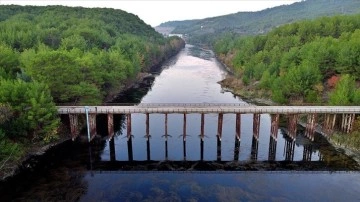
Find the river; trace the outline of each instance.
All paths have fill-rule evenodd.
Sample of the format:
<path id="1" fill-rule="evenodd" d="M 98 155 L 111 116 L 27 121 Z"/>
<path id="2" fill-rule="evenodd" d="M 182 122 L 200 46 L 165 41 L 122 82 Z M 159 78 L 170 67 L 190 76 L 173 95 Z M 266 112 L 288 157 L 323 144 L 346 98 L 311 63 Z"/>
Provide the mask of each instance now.
<path id="1" fill-rule="evenodd" d="M 355 161 L 336 150 L 320 135 L 315 135 L 315 141 L 311 142 L 303 137 L 303 129 L 299 128 L 295 143 L 286 137 L 286 124 L 282 124 L 278 132 L 278 138 L 275 143 L 270 137 L 270 115 L 266 114 L 260 116 L 260 133 L 258 143 L 253 137 L 253 114 L 241 114 L 241 139 L 240 146 L 235 146 L 235 114 L 224 114 L 221 144 L 219 148 L 216 136 L 217 132 L 218 114 L 205 114 L 205 135 L 202 155 L 199 135 L 201 116 L 197 114 L 186 115 L 186 141 L 184 141 L 183 114 L 168 114 L 168 136 L 165 135 L 165 116 L 161 114 L 150 114 L 150 137 L 148 145 L 146 140 L 145 115 L 136 113 L 132 118 L 132 139 L 130 147 L 126 135 L 127 130 L 124 116 L 114 116 L 115 137 L 109 142 L 106 138 L 106 122 L 104 117 L 99 117 L 97 123 L 99 137 L 90 144 L 81 141 L 67 142 L 52 149 L 44 155 L 29 162 L 26 170 L 17 176 L 0 185 L 0 201 L 245 201 L 356 201 L 360 199 L 360 176 L 359 167 Z M 154 81 L 146 85 L 141 85 L 124 93 L 114 102 L 155 103 L 230 103 L 238 105 L 252 105 L 223 89 L 217 82 L 223 79 L 228 73 L 216 59 L 211 51 L 187 44 L 180 53 L 162 66 L 162 71 L 155 73 Z"/>

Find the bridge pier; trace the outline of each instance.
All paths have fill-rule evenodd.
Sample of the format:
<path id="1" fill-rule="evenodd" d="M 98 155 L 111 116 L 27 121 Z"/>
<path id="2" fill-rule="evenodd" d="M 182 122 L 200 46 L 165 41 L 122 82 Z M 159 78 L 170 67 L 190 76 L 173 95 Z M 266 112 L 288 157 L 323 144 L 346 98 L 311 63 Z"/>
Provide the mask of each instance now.
<path id="1" fill-rule="evenodd" d="M 324 132 L 327 137 L 333 134 L 336 121 L 336 114 L 326 114 L 324 116 L 324 120 L 323 125 L 322 127 Z"/>
<path id="2" fill-rule="evenodd" d="M 260 123 L 260 114 L 253 114 L 253 135 L 256 139 L 257 140 L 259 139 L 259 135 Z"/>
<path id="3" fill-rule="evenodd" d="M 113 115 L 114 114 L 111 113 L 107 114 L 108 132 L 108 139 L 111 140 L 113 138 L 114 134 L 114 126 Z"/>
<path id="4" fill-rule="evenodd" d="M 89 120 L 90 134 L 91 136 L 90 141 L 94 138 L 97 132 L 96 127 L 96 115 L 95 113 L 91 113 L 90 115 L 89 113 Z"/>
<path id="5" fill-rule="evenodd" d="M 204 153 L 204 139 L 205 133 L 204 135 L 205 129 L 205 117 L 204 113 L 201 113 L 201 120 L 200 135 L 200 157 L 201 161 L 203 161 Z"/>
<path id="6" fill-rule="evenodd" d="M 150 134 L 149 119 L 149 113 L 146 113 L 146 137 L 147 153 L 147 159 L 149 162 L 151 158 L 150 155 Z"/>
<path id="7" fill-rule="evenodd" d="M 239 142 L 241 139 L 241 114 L 237 113 L 236 116 L 236 138 Z"/>
<path id="8" fill-rule="evenodd" d="M 133 161 L 133 157 L 132 140 L 132 129 L 131 118 L 131 114 L 126 114 L 127 133 L 127 138 L 128 154 L 128 159 L 129 161 Z"/>
<path id="9" fill-rule="evenodd" d="M 184 113 L 183 116 L 184 121 L 183 122 L 183 155 L 185 161 L 186 159 L 186 113 Z"/>
<path id="10" fill-rule="evenodd" d="M 165 160 L 168 160 L 168 115 L 169 114 L 165 113 L 165 135 L 164 133 L 165 141 Z"/>
<path id="11" fill-rule="evenodd" d="M 132 129 L 131 118 L 131 114 L 126 114 L 126 118 L 127 132 L 127 138 L 130 139 L 132 134 Z"/>
<path id="12" fill-rule="evenodd" d="M 308 114 L 307 117 L 307 122 L 305 132 L 305 137 L 309 138 L 312 141 L 314 141 L 314 137 L 316 124 L 317 116 L 316 114 Z"/>
<path id="13" fill-rule="evenodd" d="M 259 141 L 254 135 L 252 138 L 251 153 L 251 160 L 257 160 L 258 156 L 258 145 Z"/>
<path id="14" fill-rule="evenodd" d="M 312 149 L 313 151 L 312 145 L 304 145 L 303 148 L 304 148 L 303 153 L 303 161 L 311 161 L 312 157 Z"/>
<path id="15" fill-rule="evenodd" d="M 276 157 L 276 153 L 277 141 L 273 136 L 270 136 L 269 147 L 268 160 L 271 161 L 275 161 Z"/>
<path id="16" fill-rule="evenodd" d="M 221 146 L 222 130 L 223 118 L 223 114 L 221 113 L 219 113 L 218 118 L 218 122 L 217 139 L 217 160 L 220 161 L 221 161 Z"/>
<path id="17" fill-rule="evenodd" d="M 217 161 L 221 161 L 221 138 L 220 140 L 219 136 L 217 136 Z"/>
<path id="18" fill-rule="evenodd" d="M 294 155 L 295 141 L 291 139 L 291 140 L 286 139 L 285 142 L 284 148 L 285 158 L 286 161 L 293 161 Z"/>
<path id="19" fill-rule="evenodd" d="M 69 114 L 70 127 L 71 137 L 73 141 L 74 141 L 79 134 L 78 125 L 78 114 Z"/>
<path id="20" fill-rule="evenodd" d="M 110 160 L 112 161 L 116 161 L 116 157 L 115 146 L 115 141 L 113 137 L 112 140 L 111 138 L 109 142 L 110 154 Z"/>
<path id="21" fill-rule="evenodd" d="M 217 135 L 220 141 L 221 141 L 222 135 L 222 129 L 223 119 L 223 115 L 224 114 L 220 113 L 218 115 L 218 124 Z"/>
<path id="22" fill-rule="evenodd" d="M 297 128 L 298 115 L 296 114 L 289 114 L 288 117 L 288 135 L 294 142 L 296 138 Z"/>
<path id="23" fill-rule="evenodd" d="M 234 159 L 235 161 L 239 160 L 240 145 L 241 139 L 241 114 L 237 113 L 236 114 L 236 125 L 235 134 L 236 134 L 235 138 L 234 155 Z"/>
<path id="24" fill-rule="evenodd" d="M 341 127 L 341 131 L 345 133 L 350 133 L 352 131 L 352 127 L 354 123 L 355 119 L 355 114 L 342 114 L 342 120 Z"/>
<path id="25" fill-rule="evenodd" d="M 271 114 L 271 129 L 270 136 L 274 138 L 275 141 L 277 141 L 278 132 L 279 124 L 279 119 L 280 115 L 278 114 Z"/>
<path id="26" fill-rule="evenodd" d="M 238 161 L 239 159 L 240 145 L 240 139 L 236 138 L 235 139 L 234 154 L 234 161 Z"/>

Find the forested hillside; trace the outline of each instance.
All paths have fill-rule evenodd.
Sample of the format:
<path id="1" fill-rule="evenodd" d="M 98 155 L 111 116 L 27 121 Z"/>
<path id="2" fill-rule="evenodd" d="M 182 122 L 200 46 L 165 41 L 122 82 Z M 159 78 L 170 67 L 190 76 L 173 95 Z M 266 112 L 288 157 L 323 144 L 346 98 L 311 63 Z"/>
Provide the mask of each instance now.
<path id="1" fill-rule="evenodd" d="M 188 42 L 194 44 L 209 44 L 223 33 L 231 32 L 241 35 L 253 35 L 266 33 L 280 25 L 291 23 L 299 20 L 308 19 L 324 16 L 332 16 L 342 14 L 349 14 L 360 13 L 360 1 L 356 0 L 307 0 L 288 5 L 280 6 L 256 12 L 240 12 L 233 14 L 216 17 L 201 19 L 202 20 L 179 21 L 168 22 L 160 25 L 166 27 L 175 27 L 172 33 L 188 34 L 189 37 Z"/>
<path id="2" fill-rule="evenodd" d="M 39 7 L 1 6 L 0 11 L 0 50 L 4 54 L 3 58 L 8 57 L 9 59 L 3 59 L 0 64 L 0 74 L 4 78 L 27 77 L 32 80 L 47 84 L 56 102 L 82 103 L 99 103 L 106 93 L 110 92 L 114 87 L 118 89 L 126 79 L 135 77 L 138 72 L 147 70 L 175 53 L 183 43 L 179 38 L 165 39 L 150 26 L 146 24 L 136 16 L 120 10 L 108 9 L 98 9 L 72 8 L 56 6 L 48 7 Z"/>
<path id="3" fill-rule="evenodd" d="M 30 6 L 12 6 L 0 6 L 0 163 L 0 167 L 8 156 L 17 156 L 22 150 L 20 145 L 25 142 L 43 141 L 47 142 L 57 137 L 58 119 L 55 103 L 86 104 L 100 104 L 106 96 L 120 91 L 130 81 L 135 79 L 139 73 L 148 71 L 179 51 L 185 44 L 182 39 L 175 37 L 165 39 L 149 25 L 145 23 L 135 15 L 119 10 L 100 8 L 87 9 L 78 7 L 74 8 L 59 6 L 38 7 Z"/>
<path id="4" fill-rule="evenodd" d="M 308 20 L 285 25 L 275 29 L 266 35 L 240 37 L 229 34 L 218 40 L 214 45 L 215 51 L 221 60 L 233 69 L 237 77 L 243 81 L 237 84 L 245 88 L 254 89 L 259 92 L 263 92 L 265 96 L 270 96 L 279 103 L 314 103 L 327 102 L 333 105 L 360 105 L 360 90 L 356 82 L 360 80 L 360 15 L 347 16 L 323 17 L 312 21 Z M 237 87 L 230 83 L 230 87 Z"/>

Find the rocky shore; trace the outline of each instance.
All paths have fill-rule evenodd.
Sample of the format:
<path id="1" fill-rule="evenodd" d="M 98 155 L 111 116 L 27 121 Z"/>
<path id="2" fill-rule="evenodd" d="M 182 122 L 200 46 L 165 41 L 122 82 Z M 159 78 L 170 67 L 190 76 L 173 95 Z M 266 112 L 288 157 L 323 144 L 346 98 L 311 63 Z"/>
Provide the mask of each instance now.
<path id="1" fill-rule="evenodd" d="M 230 92 L 235 95 L 240 97 L 244 100 L 251 103 L 258 105 L 278 105 L 278 104 L 272 101 L 269 93 L 262 90 L 256 90 L 256 83 L 251 86 L 245 86 L 242 82 L 242 81 L 238 79 L 231 75 L 228 75 L 227 78 L 223 79 L 223 80 L 218 82 L 222 87 L 224 90 Z"/>

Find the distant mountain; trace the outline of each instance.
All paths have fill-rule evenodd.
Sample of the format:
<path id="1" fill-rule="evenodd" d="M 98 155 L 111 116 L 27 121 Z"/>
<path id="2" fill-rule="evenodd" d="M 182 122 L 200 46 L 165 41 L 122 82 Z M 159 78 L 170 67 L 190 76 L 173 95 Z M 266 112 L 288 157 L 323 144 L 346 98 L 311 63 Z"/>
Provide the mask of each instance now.
<path id="1" fill-rule="evenodd" d="M 256 12 L 241 12 L 217 17 L 207 18 L 200 20 L 172 21 L 160 24 L 159 27 L 174 27 L 172 33 L 187 34 L 189 37 L 188 41 L 192 43 L 209 43 L 216 37 L 226 32 L 231 32 L 244 35 L 252 35 L 265 33 L 278 26 L 305 19 L 311 19 L 322 16 L 331 16 L 336 15 L 360 13 L 360 0 L 306 0 L 289 5 L 285 5 L 267 9 Z"/>

